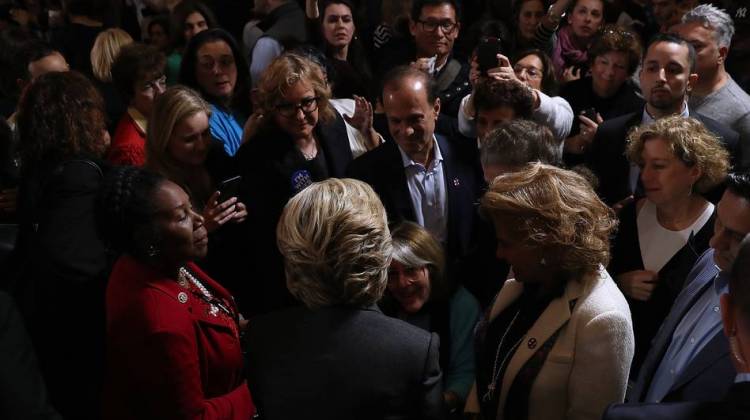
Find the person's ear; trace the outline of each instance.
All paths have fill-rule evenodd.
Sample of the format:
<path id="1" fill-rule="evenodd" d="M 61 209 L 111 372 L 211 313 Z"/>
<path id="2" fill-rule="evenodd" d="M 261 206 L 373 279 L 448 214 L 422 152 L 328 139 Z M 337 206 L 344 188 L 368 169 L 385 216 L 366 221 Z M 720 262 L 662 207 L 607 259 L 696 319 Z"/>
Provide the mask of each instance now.
<path id="1" fill-rule="evenodd" d="M 690 73 L 688 78 L 687 89 L 688 93 L 691 92 L 694 86 L 698 81 L 700 76 L 696 73 Z"/>
<path id="2" fill-rule="evenodd" d="M 414 37 L 416 36 L 417 28 L 417 22 L 413 21 L 410 16 L 409 21 L 409 28 L 410 34 Z"/>
<path id="3" fill-rule="evenodd" d="M 438 117 L 440 112 L 441 107 L 440 98 L 436 98 L 433 107 L 433 109 L 435 113 L 435 119 L 436 121 Z"/>
<path id="4" fill-rule="evenodd" d="M 729 48 L 726 46 L 721 46 L 723 47 L 719 47 L 718 52 L 719 52 L 718 63 L 723 65 L 725 62 L 728 55 Z"/>

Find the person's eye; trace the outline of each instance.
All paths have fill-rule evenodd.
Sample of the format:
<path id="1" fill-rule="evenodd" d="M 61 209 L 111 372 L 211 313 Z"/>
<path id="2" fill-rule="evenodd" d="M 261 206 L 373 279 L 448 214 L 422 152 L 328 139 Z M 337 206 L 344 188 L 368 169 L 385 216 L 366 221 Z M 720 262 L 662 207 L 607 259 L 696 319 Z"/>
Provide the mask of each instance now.
<path id="1" fill-rule="evenodd" d="M 344 23 L 350 23 L 352 21 L 352 17 L 350 16 L 344 16 L 342 19 Z"/>

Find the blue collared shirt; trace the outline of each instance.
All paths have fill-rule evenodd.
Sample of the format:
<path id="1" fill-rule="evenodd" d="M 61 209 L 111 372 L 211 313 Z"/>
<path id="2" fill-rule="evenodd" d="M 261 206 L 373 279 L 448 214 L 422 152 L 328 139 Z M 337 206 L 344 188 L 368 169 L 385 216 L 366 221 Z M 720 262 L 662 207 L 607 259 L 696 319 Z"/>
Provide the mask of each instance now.
<path id="1" fill-rule="evenodd" d="M 216 139 L 222 142 L 225 150 L 229 156 L 234 156 L 241 145 L 243 132 L 242 126 L 231 113 L 225 111 L 211 103 L 211 115 L 209 121 L 210 134 Z"/>
<path id="2" fill-rule="evenodd" d="M 447 191 L 443 166 L 443 159 L 437 140 L 433 137 L 433 157 L 427 169 L 421 164 L 414 161 L 399 147 L 406 176 L 409 192 L 414 210 L 417 223 L 433 234 L 436 239 L 442 243 L 446 243 L 447 235 Z"/>
<path id="3" fill-rule="evenodd" d="M 701 350 L 717 333 L 721 333 L 722 327 L 720 308 L 720 296 L 728 291 L 728 274 L 721 271 L 713 281 L 713 287 L 708 287 L 695 303 L 687 312 L 674 331 L 671 342 L 654 375 L 645 402 L 660 402 L 667 394 L 688 365 Z"/>
<path id="4" fill-rule="evenodd" d="M 750 382 L 750 373 L 738 373 L 735 378 L 735 379 L 734 383 L 749 382 Z"/>
<path id="5" fill-rule="evenodd" d="M 640 174 L 640 169 L 638 165 L 634 163 L 631 163 L 629 175 L 629 185 L 631 193 L 636 191 L 636 188 Z M 648 113 L 646 105 L 644 107 L 642 115 L 641 125 L 651 124 L 656 120 Z M 684 118 L 690 117 L 687 101 L 685 101 L 682 112 L 679 114 Z"/>

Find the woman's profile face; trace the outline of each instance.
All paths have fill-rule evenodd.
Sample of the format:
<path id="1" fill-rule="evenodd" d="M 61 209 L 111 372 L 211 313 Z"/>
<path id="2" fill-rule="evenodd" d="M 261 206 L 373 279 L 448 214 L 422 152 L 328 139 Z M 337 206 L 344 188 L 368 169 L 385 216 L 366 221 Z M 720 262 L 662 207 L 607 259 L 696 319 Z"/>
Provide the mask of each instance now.
<path id="1" fill-rule="evenodd" d="M 544 256 L 542 251 L 534 247 L 527 245 L 515 237 L 510 230 L 509 226 L 514 226 L 509 221 L 495 222 L 495 227 L 497 242 L 496 257 L 507 262 L 512 268 L 516 280 L 522 283 L 536 283 L 542 281 L 549 274 L 543 274 L 546 271 L 542 260 Z"/>
<path id="2" fill-rule="evenodd" d="M 399 304 L 404 312 L 412 314 L 419 311 L 429 299 L 431 288 L 428 268 L 424 266 L 417 268 L 406 267 L 393 259 L 388 272 L 388 278 L 387 289 Z"/>
<path id="3" fill-rule="evenodd" d="M 355 27 L 351 11 L 347 5 L 334 3 L 326 7 L 322 23 L 322 27 L 323 35 L 327 43 L 334 48 L 341 48 L 350 44 L 354 34 Z"/>
<path id="4" fill-rule="evenodd" d="M 522 38 L 529 40 L 534 39 L 537 27 L 545 14 L 545 11 L 543 2 L 539 0 L 528 0 L 523 2 L 520 8 L 518 18 L 518 29 Z"/>
<path id="5" fill-rule="evenodd" d="M 188 167 L 202 166 L 206 159 L 210 147 L 211 139 L 209 131 L 209 119 L 206 113 L 201 111 L 192 115 L 185 117 L 176 124 L 173 130 L 167 146 L 167 152 L 172 159 L 181 165 Z"/>
<path id="6" fill-rule="evenodd" d="M 628 79 L 628 58 L 626 53 L 618 51 L 611 51 L 600 55 L 595 58 L 591 66 L 592 81 L 594 90 L 597 95 L 605 98 L 613 96 Z"/>
<path id="7" fill-rule="evenodd" d="M 310 84 L 304 81 L 298 81 L 286 90 L 285 94 L 281 97 L 277 104 L 274 114 L 274 120 L 280 129 L 288 134 L 295 139 L 308 138 L 312 137 L 314 128 L 317 124 L 319 116 L 318 109 L 318 101 L 315 92 Z"/>
<path id="8" fill-rule="evenodd" d="M 671 151 L 669 150 L 668 143 L 659 137 L 645 140 L 641 154 L 643 164 L 641 170 L 641 178 L 647 198 L 657 206 L 678 202 L 690 195 L 694 184 L 699 178 L 701 174 L 700 169 L 696 166 L 689 167 Z"/>
<path id="9" fill-rule="evenodd" d="M 215 98 L 230 98 L 234 92 L 237 81 L 237 69 L 234 55 L 230 46 L 224 40 L 217 40 L 204 43 L 198 48 L 196 54 L 196 80 L 202 91 Z"/>
<path id="10" fill-rule="evenodd" d="M 573 9 L 568 16 L 568 21 L 574 34 L 579 38 L 588 40 L 597 33 L 603 21 L 603 5 L 602 0 L 578 0 Z"/>
<path id="11" fill-rule="evenodd" d="M 156 190 L 152 199 L 156 210 L 154 224 L 159 237 L 158 256 L 166 262 L 181 265 L 189 261 L 205 257 L 207 251 L 208 237 L 202 216 L 194 211 L 189 198 L 185 191 L 176 184 L 166 179 Z"/>

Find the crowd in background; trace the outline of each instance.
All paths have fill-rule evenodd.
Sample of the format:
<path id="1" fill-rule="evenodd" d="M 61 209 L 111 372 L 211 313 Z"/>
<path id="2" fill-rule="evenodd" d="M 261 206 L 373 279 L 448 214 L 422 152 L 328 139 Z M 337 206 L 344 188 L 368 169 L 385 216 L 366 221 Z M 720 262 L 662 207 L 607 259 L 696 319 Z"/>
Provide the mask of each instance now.
<path id="1" fill-rule="evenodd" d="M 750 16 L 744 1 L 633 0 L 0 0 L 0 393 L 0 418 L 17 419 L 420 419 L 689 419 L 750 417 L 750 241 L 750 37 Z"/>

